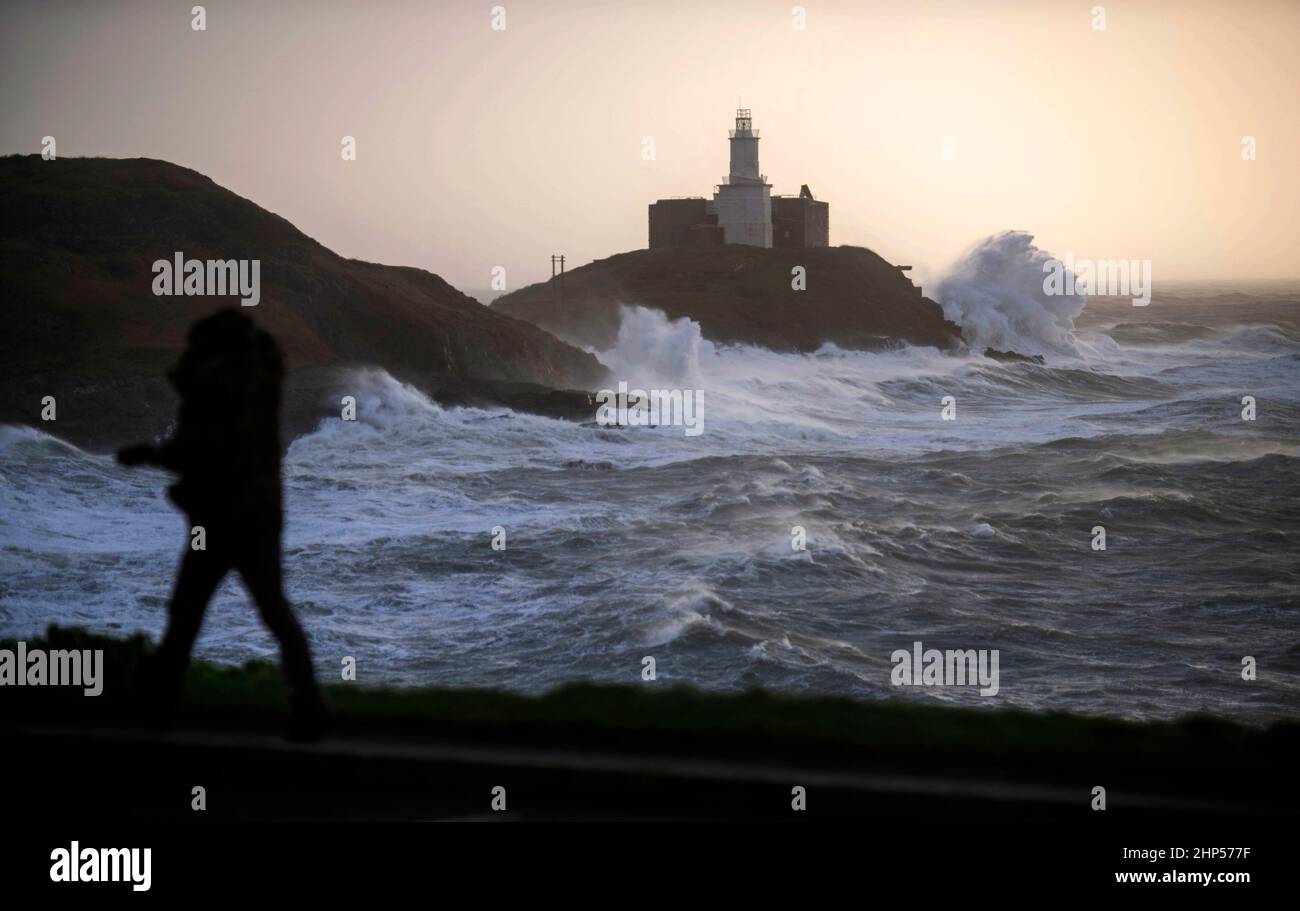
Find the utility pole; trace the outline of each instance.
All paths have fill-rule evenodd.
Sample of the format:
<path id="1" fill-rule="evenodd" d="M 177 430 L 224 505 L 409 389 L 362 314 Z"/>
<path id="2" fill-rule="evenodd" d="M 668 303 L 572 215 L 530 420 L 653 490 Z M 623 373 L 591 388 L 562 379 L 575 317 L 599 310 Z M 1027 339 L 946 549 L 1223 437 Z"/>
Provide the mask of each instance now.
<path id="1" fill-rule="evenodd" d="M 559 266 L 559 315 L 563 313 L 565 301 L 564 286 L 565 256 L 552 254 L 551 256 L 552 276 L 553 280 L 557 274 L 556 269 L 557 261 Z"/>

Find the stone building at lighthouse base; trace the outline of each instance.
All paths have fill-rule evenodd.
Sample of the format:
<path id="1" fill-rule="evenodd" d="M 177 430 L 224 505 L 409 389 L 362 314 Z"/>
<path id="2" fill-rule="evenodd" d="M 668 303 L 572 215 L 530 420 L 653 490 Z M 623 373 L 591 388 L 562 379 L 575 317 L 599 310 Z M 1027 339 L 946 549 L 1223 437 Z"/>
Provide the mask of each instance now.
<path id="1" fill-rule="evenodd" d="M 759 134 L 753 128 L 749 109 L 739 109 L 736 115 L 735 129 L 729 131 L 730 171 L 723 183 L 717 185 L 712 199 L 693 197 L 661 199 L 649 206 L 649 247 L 704 247 L 731 244 L 765 247 L 825 247 L 829 245 L 829 204 L 815 199 L 806 183 L 797 196 L 772 196 L 766 178 L 759 170 L 758 148 Z"/>

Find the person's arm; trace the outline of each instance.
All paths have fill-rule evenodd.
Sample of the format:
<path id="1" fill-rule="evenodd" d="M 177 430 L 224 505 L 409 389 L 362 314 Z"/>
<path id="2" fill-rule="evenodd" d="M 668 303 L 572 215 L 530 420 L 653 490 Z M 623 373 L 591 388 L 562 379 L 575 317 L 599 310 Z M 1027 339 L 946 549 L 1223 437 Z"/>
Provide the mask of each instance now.
<path id="1" fill-rule="evenodd" d="M 126 466 L 152 465 L 173 471 L 179 470 L 179 452 L 177 442 L 173 439 L 160 446 L 143 444 L 125 447 L 117 452 L 116 457 L 118 462 Z"/>
<path id="2" fill-rule="evenodd" d="M 180 448 L 177 440 L 173 438 L 161 446 L 154 449 L 152 463 L 160 467 L 175 472 L 179 471 L 180 463 Z"/>
<path id="3" fill-rule="evenodd" d="M 116 458 L 119 463 L 126 466 L 134 466 L 154 463 L 157 451 L 157 447 L 146 444 L 125 447 L 116 452 Z"/>

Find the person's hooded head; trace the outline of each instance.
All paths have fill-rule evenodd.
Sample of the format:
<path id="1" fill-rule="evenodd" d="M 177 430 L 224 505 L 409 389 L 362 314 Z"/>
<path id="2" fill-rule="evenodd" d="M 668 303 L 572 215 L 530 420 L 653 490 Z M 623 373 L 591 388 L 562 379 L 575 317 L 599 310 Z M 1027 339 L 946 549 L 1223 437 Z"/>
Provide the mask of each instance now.
<path id="1" fill-rule="evenodd" d="M 195 322 L 189 330 L 186 349 L 177 365 L 167 375 L 182 397 L 219 392 L 225 394 L 259 391 L 262 396 L 277 400 L 283 373 L 283 359 L 274 338 L 258 328 L 251 319 L 237 309 L 225 309 Z"/>

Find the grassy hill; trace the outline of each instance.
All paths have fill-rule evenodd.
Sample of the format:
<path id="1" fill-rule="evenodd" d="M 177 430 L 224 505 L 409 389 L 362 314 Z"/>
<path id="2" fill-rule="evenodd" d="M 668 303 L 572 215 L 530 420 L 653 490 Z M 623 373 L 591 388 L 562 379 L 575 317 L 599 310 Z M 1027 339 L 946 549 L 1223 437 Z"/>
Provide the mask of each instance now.
<path id="1" fill-rule="evenodd" d="M 42 426 L 80 444 L 104 449 L 162 431 L 174 415 L 174 401 L 161 373 L 178 357 L 189 324 L 220 307 L 239 306 L 238 297 L 154 296 L 152 263 L 182 250 L 187 259 L 260 259 L 261 302 L 244 311 L 279 338 L 291 371 L 285 421 L 293 429 L 312 423 L 322 408 L 338 412 L 332 382 L 339 367 L 377 366 L 447 402 L 509 400 L 515 397 L 546 411 L 550 389 L 595 389 L 605 372 L 597 360 L 529 324 L 490 310 L 424 270 L 352 261 L 330 251 L 286 221 L 191 170 L 158 160 L 87 158 L 47 161 L 35 155 L 0 157 L 0 380 L 7 390 L 0 404 L 0 421 L 37 424 L 42 396 L 57 397 L 58 424 Z"/>

